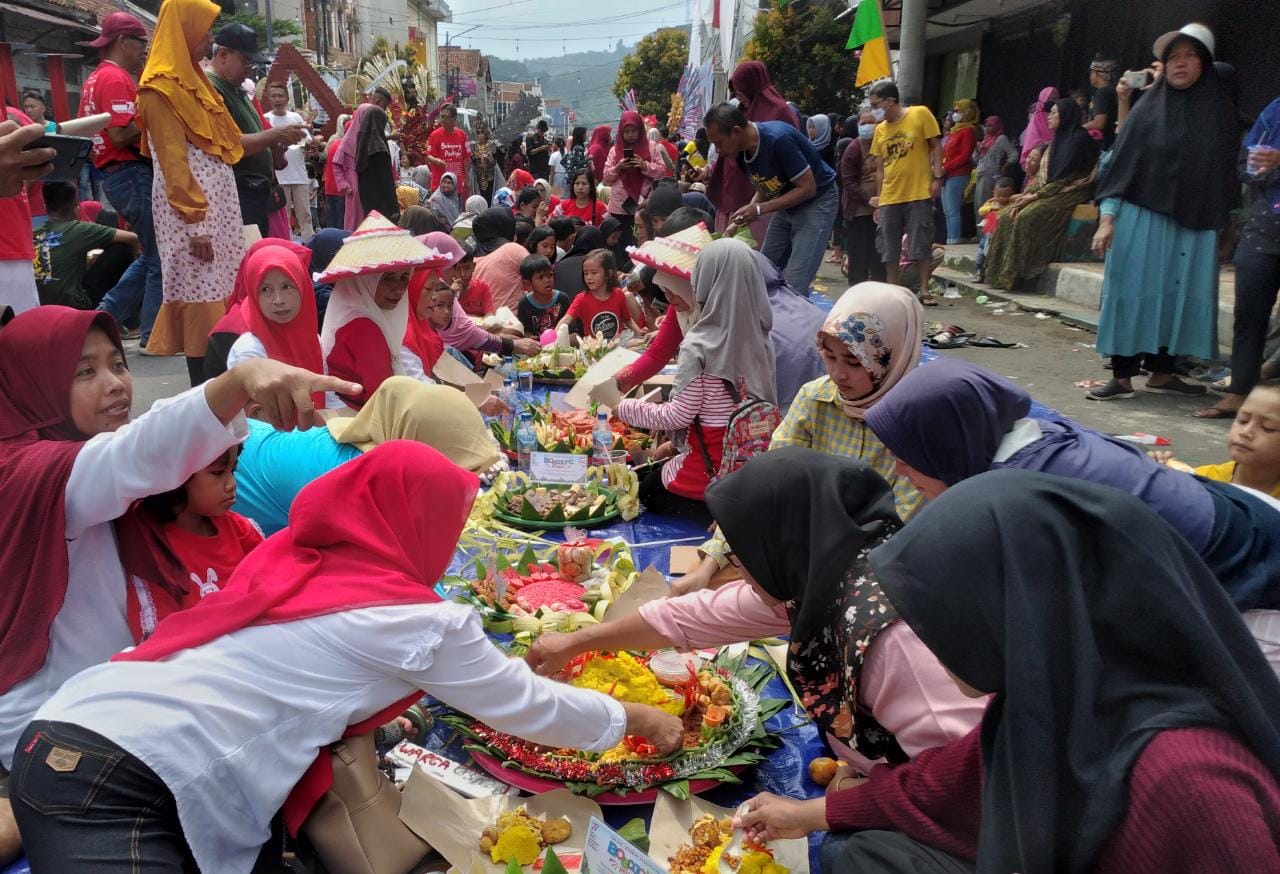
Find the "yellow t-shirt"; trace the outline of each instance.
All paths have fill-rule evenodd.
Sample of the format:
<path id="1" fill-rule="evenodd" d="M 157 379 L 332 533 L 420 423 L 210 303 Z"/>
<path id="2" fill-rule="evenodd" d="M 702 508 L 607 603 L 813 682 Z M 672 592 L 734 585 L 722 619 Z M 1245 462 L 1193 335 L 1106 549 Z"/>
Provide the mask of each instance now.
<path id="1" fill-rule="evenodd" d="M 939 127 L 931 111 L 925 106 L 906 107 L 904 116 L 897 122 L 883 121 L 876 125 L 870 152 L 882 161 L 884 179 L 879 201 L 880 206 L 931 199 L 930 187 L 933 175 L 929 157 L 929 140 L 940 137 Z"/>
<path id="2" fill-rule="evenodd" d="M 1199 466 L 1195 468 L 1195 473 L 1210 480 L 1229 483 L 1233 482 L 1234 471 L 1237 463 L 1231 460 L 1223 463 Z M 1271 493 L 1273 497 L 1280 498 L 1280 486 L 1277 486 Z"/>

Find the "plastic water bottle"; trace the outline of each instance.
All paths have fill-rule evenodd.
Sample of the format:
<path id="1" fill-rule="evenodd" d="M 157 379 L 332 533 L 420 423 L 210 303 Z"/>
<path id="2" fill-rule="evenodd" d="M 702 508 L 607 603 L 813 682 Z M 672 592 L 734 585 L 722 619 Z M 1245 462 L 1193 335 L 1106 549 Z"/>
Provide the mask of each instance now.
<path id="1" fill-rule="evenodd" d="M 614 436 L 608 422 L 608 414 L 604 412 L 598 412 L 592 435 L 592 465 L 599 467 L 605 467 L 610 463 Z"/>
<path id="2" fill-rule="evenodd" d="M 513 356 L 505 356 L 502 364 L 501 373 L 505 381 L 515 381 L 517 372 Z"/>
<path id="3" fill-rule="evenodd" d="M 518 418 L 516 412 L 518 408 L 518 396 L 515 382 L 512 377 L 504 375 L 503 385 L 498 398 L 507 406 L 510 412 L 503 416 L 509 428 L 514 427 L 518 424 Z"/>
<path id="4" fill-rule="evenodd" d="M 536 447 L 536 436 L 532 422 L 532 415 L 528 410 L 519 414 L 519 423 L 516 433 L 516 438 L 518 461 L 518 466 L 521 471 L 529 472 L 531 468 L 531 455 Z"/>

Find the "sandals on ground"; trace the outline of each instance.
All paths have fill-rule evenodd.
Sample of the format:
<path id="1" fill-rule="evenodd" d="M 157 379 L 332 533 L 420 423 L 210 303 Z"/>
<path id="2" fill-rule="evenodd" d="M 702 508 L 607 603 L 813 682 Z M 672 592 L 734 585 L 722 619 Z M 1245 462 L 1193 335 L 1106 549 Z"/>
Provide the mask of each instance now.
<path id="1" fill-rule="evenodd" d="M 1237 417 L 1238 410 L 1228 410 L 1215 405 L 1193 412 L 1192 416 L 1199 419 L 1210 420 L 1220 420 L 1224 419 L 1233 420 Z"/>

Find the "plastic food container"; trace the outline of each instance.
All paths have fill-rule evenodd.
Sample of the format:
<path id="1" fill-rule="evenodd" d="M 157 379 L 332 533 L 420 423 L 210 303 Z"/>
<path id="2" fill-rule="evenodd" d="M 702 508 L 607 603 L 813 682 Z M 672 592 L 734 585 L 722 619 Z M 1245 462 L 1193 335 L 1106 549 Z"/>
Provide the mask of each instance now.
<path id="1" fill-rule="evenodd" d="M 702 657 L 695 653 L 682 653 L 670 649 L 657 652 L 651 659 L 649 665 L 650 669 L 661 683 L 668 686 L 675 686 L 685 682 L 690 678 L 690 668 L 695 673 L 702 668 L 704 661 Z"/>

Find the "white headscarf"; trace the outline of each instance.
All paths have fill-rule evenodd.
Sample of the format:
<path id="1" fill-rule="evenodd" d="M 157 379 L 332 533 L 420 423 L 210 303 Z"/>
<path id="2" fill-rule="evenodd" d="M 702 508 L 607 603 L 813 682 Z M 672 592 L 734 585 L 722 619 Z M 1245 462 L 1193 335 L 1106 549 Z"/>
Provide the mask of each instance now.
<path id="1" fill-rule="evenodd" d="M 736 239 L 721 239 L 711 243 L 700 253 L 692 273 L 692 284 L 701 313 L 681 344 L 673 390 L 677 393 L 703 373 L 734 383 L 745 382 L 747 396 L 777 404 L 777 394 L 774 348 L 770 337 L 772 312 L 763 278 L 751 247 Z"/>
<path id="2" fill-rule="evenodd" d="M 355 319 L 368 318 L 376 324 L 386 340 L 393 374 L 405 374 L 400 356 L 409 316 L 409 302 L 407 293 L 393 310 L 384 310 L 375 303 L 374 294 L 383 273 L 373 273 L 338 280 L 334 285 L 326 311 L 321 333 L 322 351 L 326 359 L 334 347 L 338 330 Z"/>
<path id="3" fill-rule="evenodd" d="M 819 332 L 818 342 L 822 342 L 822 335 L 829 335 L 847 347 L 867 372 L 873 385 L 872 391 L 862 398 L 850 399 L 839 396 L 842 409 L 851 418 L 862 420 L 868 408 L 878 401 L 918 364 L 923 327 L 923 312 L 920 302 L 907 288 L 886 283 L 869 281 L 852 286 L 838 299 Z"/>

